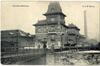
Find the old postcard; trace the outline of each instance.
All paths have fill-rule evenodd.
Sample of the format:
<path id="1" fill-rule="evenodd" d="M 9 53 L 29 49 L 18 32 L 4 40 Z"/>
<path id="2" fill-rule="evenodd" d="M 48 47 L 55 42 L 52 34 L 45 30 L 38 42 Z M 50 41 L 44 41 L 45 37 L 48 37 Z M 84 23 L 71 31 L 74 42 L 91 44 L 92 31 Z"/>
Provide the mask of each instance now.
<path id="1" fill-rule="evenodd" d="M 28 1 L 20 0 L 4 0 L 6 1 L 1 1 L 1 64 L 6 65 L 100 65 L 100 2 L 94 1 L 92 2 L 82 1 L 38 1 L 26 0 Z"/>

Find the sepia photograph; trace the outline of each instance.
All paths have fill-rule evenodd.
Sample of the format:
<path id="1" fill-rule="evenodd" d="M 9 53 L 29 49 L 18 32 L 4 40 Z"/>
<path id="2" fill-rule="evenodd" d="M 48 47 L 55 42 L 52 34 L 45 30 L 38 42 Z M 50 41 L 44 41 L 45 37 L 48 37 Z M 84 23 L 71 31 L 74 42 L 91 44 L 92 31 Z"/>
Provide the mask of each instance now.
<path id="1" fill-rule="evenodd" d="M 100 65 L 100 2 L 96 1 L 44 1 L 22 0 L 3 0 L 5 1 L 1 1 L 1 58 L 0 58 L 2 66 L 3 65 Z"/>

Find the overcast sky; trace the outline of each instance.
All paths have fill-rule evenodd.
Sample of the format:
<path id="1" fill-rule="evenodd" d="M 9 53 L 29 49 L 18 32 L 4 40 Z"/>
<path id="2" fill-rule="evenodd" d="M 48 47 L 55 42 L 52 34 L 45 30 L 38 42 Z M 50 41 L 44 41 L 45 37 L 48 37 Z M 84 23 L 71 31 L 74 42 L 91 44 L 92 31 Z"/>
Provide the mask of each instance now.
<path id="1" fill-rule="evenodd" d="M 32 25 L 36 23 L 37 23 L 38 19 L 39 20 L 45 19 L 45 16 L 41 15 L 44 14 L 47 10 L 49 2 L 43 2 L 45 1 L 41 2 L 36 1 L 32 2 L 33 1 L 29 2 L 19 2 L 15 1 L 17 2 L 3 2 L 1 3 L 2 5 L 1 4 L 2 8 L 2 16 L 1 29 L 4 30 L 16 29 L 20 29 L 26 32 L 28 32 L 32 34 L 35 34 L 35 27 L 33 26 Z M 80 33 L 84 35 L 84 15 L 83 11 L 86 10 L 87 12 L 87 16 L 88 34 L 89 38 L 93 38 L 98 40 L 99 38 L 99 2 L 61 2 L 60 0 L 60 4 L 64 14 L 66 14 L 67 17 L 65 18 L 66 22 L 66 25 L 68 25 L 68 23 L 72 23 L 76 25 L 80 28 Z M 90 7 L 87 7 L 88 6 Z"/>

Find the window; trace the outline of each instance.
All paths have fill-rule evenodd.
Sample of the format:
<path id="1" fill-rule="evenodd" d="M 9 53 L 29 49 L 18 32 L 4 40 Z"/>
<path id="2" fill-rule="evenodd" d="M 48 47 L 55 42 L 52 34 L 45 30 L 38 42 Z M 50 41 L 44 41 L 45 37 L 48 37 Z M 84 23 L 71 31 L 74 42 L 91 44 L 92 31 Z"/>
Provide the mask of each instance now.
<path id="1" fill-rule="evenodd" d="M 53 8 L 51 8 L 51 12 L 55 12 L 55 9 Z"/>
<path id="2" fill-rule="evenodd" d="M 51 37 L 51 41 L 55 41 L 55 36 L 53 34 Z"/>
<path id="3" fill-rule="evenodd" d="M 55 19 L 56 18 L 51 18 L 51 21 L 54 21 Z"/>
<path id="4" fill-rule="evenodd" d="M 14 46 L 14 44 L 11 44 L 11 46 Z"/>
<path id="5" fill-rule="evenodd" d="M 43 29 L 39 26 L 38 28 L 37 26 L 37 32 L 40 33 L 41 33 L 41 29 Z"/>
<path id="6" fill-rule="evenodd" d="M 55 32 L 55 26 L 53 24 L 51 27 L 50 25 L 49 32 Z"/>

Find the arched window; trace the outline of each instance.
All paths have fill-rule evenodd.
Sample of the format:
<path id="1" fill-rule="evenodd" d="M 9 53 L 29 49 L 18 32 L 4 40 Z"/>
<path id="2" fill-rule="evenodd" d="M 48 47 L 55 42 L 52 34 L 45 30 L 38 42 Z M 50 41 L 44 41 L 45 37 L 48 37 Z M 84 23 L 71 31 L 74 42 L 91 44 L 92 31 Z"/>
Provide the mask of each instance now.
<path id="1" fill-rule="evenodd" d="M 55 12 L 55 9 L 53 8 L 51 8 L 51 12 Z"/>

